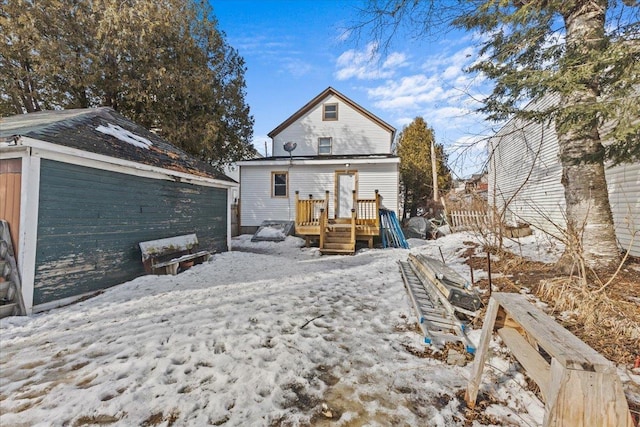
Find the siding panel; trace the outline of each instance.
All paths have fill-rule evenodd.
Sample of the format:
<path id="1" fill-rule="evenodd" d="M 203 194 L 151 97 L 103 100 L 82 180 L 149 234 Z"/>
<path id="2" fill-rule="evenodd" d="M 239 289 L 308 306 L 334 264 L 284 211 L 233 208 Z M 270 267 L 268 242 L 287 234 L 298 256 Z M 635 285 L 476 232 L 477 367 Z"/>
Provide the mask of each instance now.
<path id="1" fill-rule="evenodd" d="M 315 165 L 293 166 L 288 168 L 289 178 L 289 198 L 271 198 L 270 177 L 272 171 L 288 170 L 279 166 L 266 166 L 254 165 L 241 167 L 241 180 L 242 184 L 241 201 L 241 227 L 254 227 L 259 225 L 265 220 L 295 220 L 295 191 L 300 191 L 300 199 L 307 199 L 311 193 L 315 199 L 324 199 L 326 190 L 330 190 L 329 216 L 334 217 L 335 191 L 335 170 L 345 170 L 344 164 L 332 164 L 327 165 Z M 398 164 L 382 163 L 384 164 L 362 164 L 352 165 L 348 170 L 357 172 L 358 192 L 359 198 L 373 198 L 377 188 L 382 197 L 384 206 L 398 213 Z"/>
<path id="2" fill-rule="evenodd" d="M 297 144 L 294 154 L 296 156 L 311 156 L 318 155 L 318 137 L 332 137 L 332 155 L 372 154 L 391 154 L 391 133 L 385 129 L 333 95 L 329 95 L 328 97 L 273 138 L 273 156 L 285 156 L 289 154 L 282 148 L 285 143 L 291 141 Z M 332 121 L 322 121 L 323 103 L 338 103 L 338 120 Z"/>
<path id="3" fill-rule="evenodd" d="M 548 124 L 528 123 L 512 120 L 490 140 L 491 157 L 489 161 L 489 201 L 500 210 L 505 209 L 505 221 L 510 222 L 526 222 L 555 235 L 559 234 L 558 227 L 564 228 L 566 224 L 564 216 L 565 208 L 564 188 L 561 182 L 562 168 L 558 156 L 558 142 L 554 126 Z M 617 236 L 621 249 L 629 249 L 633 232 L 637 233 L 630 254 L 640 257 L 640 163 L 632 163 L 607 169 L 606 173 L 611 207 Z M 555 101 L 549 97 L 539 105 L 547 105 Z"/>
<path id="4" fill-rule="evenodd" d="M 106 288 L 144 274 L 138 242 L 189 233 L 197 233 L 201 248 L 217 251 L 226 251 L 227 200 L 226 189 L 220 189 L 126 175 L 43 159 L 41 166 L 41 178 L 38 223 L 38 247 L 36 255 L 36 273 L 33 306 Z"/>

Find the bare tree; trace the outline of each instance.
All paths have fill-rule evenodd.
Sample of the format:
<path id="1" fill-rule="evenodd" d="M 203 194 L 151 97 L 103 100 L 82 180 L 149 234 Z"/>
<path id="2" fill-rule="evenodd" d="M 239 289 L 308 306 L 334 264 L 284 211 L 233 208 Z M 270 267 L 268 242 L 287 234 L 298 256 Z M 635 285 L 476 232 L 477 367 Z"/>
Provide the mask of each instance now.
<path id="1" fill-rule="evenodd" d="M 532 121 L 554 121 L 559 140 L 560 160 L 563 168 L 562 181 L 565 189 L 567 226 L 579 248 L 577 252 L 567 251 L 559 266 L 572 266 L 578 253 L 590 268 L 615 268 L 621 257 L 616 240 L 604 172 L 606 160 L 616 163 L 640 160 L 640 104 L 638 100 L 638 88 L 640 84 L 640 26 L 638 22 L 638 1 L 576 0 L 473 0 L 461 2 L 450 2 L 399 0 L 370 0 L 356 29 L 360 37 L 367 30 L 370 36 L 382 40 L 380 46 L 388 46 L 399 29 L 413 28 L 413 34 L 427 37 L 450 28 L 461 28 L 482 34 L 480 56 L 477 61 L 468 71 L 482 73 L 494 81 L 493 91 L 480 110 L 488 114 L 489 120 L 501 120 L 514 117 Z M 560 102 L 540 111 L 522 108 L 527 102 L 551 94 L 559 95 Z M 600 130 L 606 122 L 611 129 L 606 145 Z"/>

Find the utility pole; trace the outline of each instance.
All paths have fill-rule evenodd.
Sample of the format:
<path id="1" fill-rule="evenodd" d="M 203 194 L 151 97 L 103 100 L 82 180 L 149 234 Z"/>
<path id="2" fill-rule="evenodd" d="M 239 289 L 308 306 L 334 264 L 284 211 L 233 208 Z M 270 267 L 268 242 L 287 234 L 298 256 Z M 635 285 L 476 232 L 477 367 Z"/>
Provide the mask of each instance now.
<path id="1" fill-rule="evenodd" d="M 430 147 L 431 153 L 432 176 L 433 184 L 433 200 L 437 202 L 439 201 L 438 188 L 438 178 L 436 162 L 435 147 L 435 141 L 432 139 Z"/>

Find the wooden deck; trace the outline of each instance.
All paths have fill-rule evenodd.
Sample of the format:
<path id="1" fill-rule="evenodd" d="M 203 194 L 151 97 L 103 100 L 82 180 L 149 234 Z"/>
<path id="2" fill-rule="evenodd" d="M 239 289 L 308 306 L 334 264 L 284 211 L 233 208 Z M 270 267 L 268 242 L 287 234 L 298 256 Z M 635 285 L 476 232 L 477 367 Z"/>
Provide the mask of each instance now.
<path id="1" fill-rule="evenodd" d="M 308 247 L 311 240 L 317 240 L 322 253 L 330 254 L 346 253 L 355 254 L 356 241 L 367 241 L 370 248 L 373 247 L 373 238 L 380 235 L 380 220 L 379 216 L 380 200 L 377 190 L 373 199 L 358 199 L 354 190 L 354 200 L 351 218 L 329 218 L 329 191 L 326 191 L 324 199 L 314 199 L 300 200 L 296 191 L 296 209 L 295 234 L 304 237 Z"/>

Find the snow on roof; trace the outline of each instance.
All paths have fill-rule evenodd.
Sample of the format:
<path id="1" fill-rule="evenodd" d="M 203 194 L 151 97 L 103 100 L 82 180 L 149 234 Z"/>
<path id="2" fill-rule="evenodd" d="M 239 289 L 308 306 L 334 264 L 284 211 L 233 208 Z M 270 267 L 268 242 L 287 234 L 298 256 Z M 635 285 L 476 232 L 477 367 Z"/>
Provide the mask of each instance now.
<path id="1" fill-rule="evenodd" d="M 107 126 L 100 125 L 95 129 L 102 133 L 113 136 L 122 141 L 128 143 L 137 147 L 142 148 L 148 149 L 153 143 L 149 140 L 145 138 L 135 134 L 117 125 L 112 124 L 108 122 Z"/>

